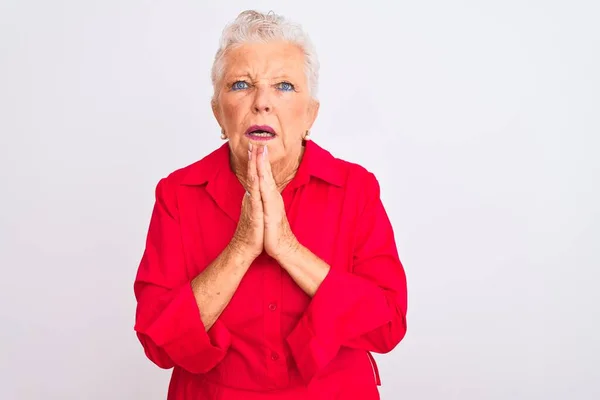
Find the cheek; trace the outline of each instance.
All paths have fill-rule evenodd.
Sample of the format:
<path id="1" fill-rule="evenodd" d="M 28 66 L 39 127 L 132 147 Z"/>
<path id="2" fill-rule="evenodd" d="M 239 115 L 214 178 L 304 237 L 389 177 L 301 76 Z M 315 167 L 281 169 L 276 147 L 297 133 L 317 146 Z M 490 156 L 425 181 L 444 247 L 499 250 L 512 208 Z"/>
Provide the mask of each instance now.
<path id="1" fill-rule="evenodd" d="M 235 119 L 236 113 L 236 107 L 229 103 L 224 103 L 222 107 L 225 118 L 227 118 L 228 122 L 231 122 L 232 119 Z"/>
<path id="2" fill-rule="evenodd" d="M 296 99 L 296 100 L 288 102 L 288 104 L 286 104 L 286 108 L 291 115 L 295 118 L 299 118 L 303 117 L 306 110 L 307 106 L 305 101 L 300 101 Z"/>
<path id="3" fill-rule="evenodd" d="M 238 128 L 238 126 L 244 118 L 245 112 L 244 114 L 243 107 L 238 103 L 240 102 L 235 103 L 229 102 L 222 102 L 222 110 L 223 116 L 225 120 L 225 124 L 228 128 L 231 133 L 235 133 Z"/>
<path id="4" fill-rule="evenodd" d="M 289 97 L 285 97 L 280 99 L 276 105 L 277 113 L 281 115 L 285 115 L 288 119 L 292 118 L 297 119 L 303 117 L 305 113 L 307 108 L 307 104 L 305 100 L 300 98 L 296 98 L 292 95 Z"/>
<path id="5" fill-rule="evenodd" d="M 283 111 L 285 115 L 285 124 L 288 132 L 296 136 L 296 135 L 301 136 L 305 128 L 305 124 L 307 109 L 305 104 L 290 103 L 284 107 Z"/>

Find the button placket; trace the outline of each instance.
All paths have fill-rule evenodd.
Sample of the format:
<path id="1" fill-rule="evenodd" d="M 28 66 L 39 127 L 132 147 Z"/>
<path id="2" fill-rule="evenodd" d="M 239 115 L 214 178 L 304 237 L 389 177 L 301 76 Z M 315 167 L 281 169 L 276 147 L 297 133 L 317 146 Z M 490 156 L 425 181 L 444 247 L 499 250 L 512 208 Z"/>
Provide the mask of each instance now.
<path id="1" fill-rule="evenodd" d="M 286 361 L 284 355 L 283 340 L 281 332 L 281 303 L 283 276 L 281 267 L 274 259 L 269 259 L 268 264 L 265 269 L 263 298 L 264 316 L 265 342 L 266 346 L 265 356 L 267 363 L 267 375 L 272 384 L 276 387 L 284 387 L 288 384 L 289 380 Z"/>

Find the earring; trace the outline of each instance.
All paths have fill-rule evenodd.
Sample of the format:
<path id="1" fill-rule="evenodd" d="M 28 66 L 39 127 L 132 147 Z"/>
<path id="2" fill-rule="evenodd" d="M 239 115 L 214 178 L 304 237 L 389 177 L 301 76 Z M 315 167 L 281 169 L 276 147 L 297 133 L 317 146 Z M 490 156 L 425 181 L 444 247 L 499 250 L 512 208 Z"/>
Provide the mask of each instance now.
<path id="1" fill-rule="evenodd" d="M 227 139 L 227 135 L 225 134 L 225 130 L 223 129 L 221 129 L 221 138 L 222 140 L 226 140 Z"/>
<path id="2" fill-rule="evenodd" d="M 304 137 L 302 138 L 305 140 L 310 140 L 310 130 L 307 130 L 305 133 Z"/>

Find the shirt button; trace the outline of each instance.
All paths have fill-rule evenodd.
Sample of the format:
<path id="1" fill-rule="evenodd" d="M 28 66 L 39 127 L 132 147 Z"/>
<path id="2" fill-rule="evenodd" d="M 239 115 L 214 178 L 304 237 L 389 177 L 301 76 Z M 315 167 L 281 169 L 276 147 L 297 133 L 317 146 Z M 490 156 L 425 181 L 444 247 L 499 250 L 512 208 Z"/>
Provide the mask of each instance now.
<path id="1" fill-rule="evenodd" d="M 268 307 L 270 311 L 275 311 L 277 308 L 277 304 L 275 303 L 270 303 Z"/>
<path id="2" fill-rule="evenodd" d="M 273 361 L 277 361 L 279 358 L 279 354 L 276 352 L 272 352 L 271 357 Z"/>

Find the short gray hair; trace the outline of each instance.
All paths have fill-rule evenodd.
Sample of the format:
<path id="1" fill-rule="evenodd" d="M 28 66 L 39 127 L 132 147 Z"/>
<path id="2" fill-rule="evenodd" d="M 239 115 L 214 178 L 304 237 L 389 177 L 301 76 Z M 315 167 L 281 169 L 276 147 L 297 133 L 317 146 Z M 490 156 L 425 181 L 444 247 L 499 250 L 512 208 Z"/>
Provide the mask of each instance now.
<path id="1" fill-rule="evenodd" d="M 217 85 L 224 72 L 224 55 L 229 48 L 252 42 L 287 41 L 298 46 L 303 50 L 305 57 L 305 69 L 310 95 L 316 99 L 319 71 L 319 63 L 315 48 L 308 36 L 302 29 L 300 25 L 290 21 L 272 11 L 266 14 L 252 10 L 248 10 L 240 13 L 236 19 L 224 28 L 220 41 L 220 45 L 214 60 L 211 73 L 212 84 L 216 95 Z"/>

